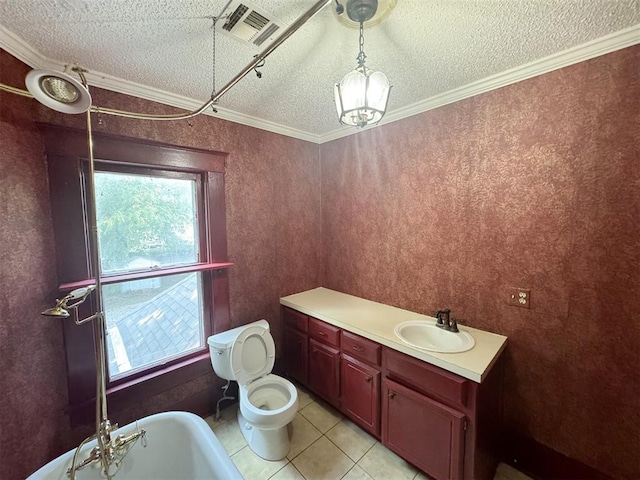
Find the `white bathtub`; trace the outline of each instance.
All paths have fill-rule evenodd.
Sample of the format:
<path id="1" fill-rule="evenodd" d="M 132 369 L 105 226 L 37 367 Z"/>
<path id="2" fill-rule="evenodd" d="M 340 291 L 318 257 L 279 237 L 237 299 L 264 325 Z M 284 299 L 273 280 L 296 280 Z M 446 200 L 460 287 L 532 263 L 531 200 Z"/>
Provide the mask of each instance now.
<path id="1" fill-rule="evenodd" d="M 142 447 L 140 440 L 132 447 L 118 472 L 113 476 L 115 479 L 138 480 L 236 479 L 243 480 L 241 475 L 208 425 L 202 418 L 188 412 L 166 412 L 143 418 L 137 422 L 138 428 L 146 430 L 147 448 Z M 31 475 L 27 480 L 68 480 L 66 473 L 71 464 L 75 449 L 53 460 Z M 99 469 L 90 465 L 76 473 L 76 480 L 103 480 Z M 132 423 L 117 430 L 114 435 L 120 434 L 129 435 L 137 431 L 136 424 Z M 89 452 L 96 444 L 95 440 L 85 445 L 78 457 L 78 462 L 87 457 Z"/>

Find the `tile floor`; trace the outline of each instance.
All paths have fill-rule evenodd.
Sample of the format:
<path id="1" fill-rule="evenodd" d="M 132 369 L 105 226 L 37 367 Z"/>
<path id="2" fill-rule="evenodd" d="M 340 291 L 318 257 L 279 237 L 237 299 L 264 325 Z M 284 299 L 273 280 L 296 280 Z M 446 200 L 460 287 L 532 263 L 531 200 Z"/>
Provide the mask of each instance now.
<path id="1" fill-rule="evenodd" d="M 212 416 L 205 419 L 223 445 L 245 480 L 295 480 L 299 479 L 316 480 L 402 480 L 428 480 L 426 476 L 392 452 L 333 408 L 299 386 L 299 410 L 293 422 L 293 432 L 290 451 L 285 459 L 274 462 L 261 459 L 248 447 L 240 430 L 236 417 L 237 404 L 223 410 L 220 421 L 216 422 Z M 505 464 L 500 464 L 493 480 L 531 480 L 530 478 Z"/>

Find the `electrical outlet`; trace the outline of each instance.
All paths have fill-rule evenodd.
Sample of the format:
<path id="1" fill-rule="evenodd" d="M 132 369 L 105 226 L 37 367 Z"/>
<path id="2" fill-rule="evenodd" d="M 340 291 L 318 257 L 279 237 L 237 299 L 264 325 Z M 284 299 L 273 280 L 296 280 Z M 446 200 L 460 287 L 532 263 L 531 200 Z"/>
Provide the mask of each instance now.
<path id="1" fill-rule="evenodd" d="M 526 308 L 530 308 L 530 301 L 531 291 L 530 289 L 516 288 L 509 288 L 509 295 L 508 304 L 514 306 Z"/>

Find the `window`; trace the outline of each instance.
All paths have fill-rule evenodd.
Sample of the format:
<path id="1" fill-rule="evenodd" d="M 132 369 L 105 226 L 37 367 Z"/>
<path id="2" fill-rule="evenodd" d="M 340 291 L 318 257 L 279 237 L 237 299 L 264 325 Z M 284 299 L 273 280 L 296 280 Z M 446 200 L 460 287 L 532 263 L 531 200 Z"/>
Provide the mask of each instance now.
<path id="1" fill-rule="evenodd" d="M 229 328 L 228 283 L 224 191 L 225 154 L 141 141 L 97 133 L 94 137 L 96 204 L 107 342 L 108 396 L 116 398 L 143 398 L 211 371 L 206 337 Z M 63 291 L 90 283 L 93 276 L 89 259 L 92 247 L 87 225 L 87 140 L 85 131 L 42 125 L 46 145 L 59 282 Z M 69 393 L 72 410 L 83 410 L 90 419 L 95 391 L 94 342 L 91 323 L 78 326 L 68 318 L 63 325 L 67 358 Z M 87 302 L 81 306 L 80 316 L 90 315 L 93 307 Z"/>
<path id="2" fill-rule="evenodd" d="M 198 216 L 198 193 L 201 189 L 199 176 L 191 174 L 177 174 L 162 170 L 130 169 L 126 171 L 96 171 L 95 177 L 97 221 L 99 237 L 101 269 L 104 276 L 119 275 L 123 280 L 103 287 L 103 306 L 105 314 L 109 381 L 113 381 L 193 353 L 205 349 L 204 302 L 201 271 L 165 276 L 160 275 L 165 268 L 197 264 L 200 258 L 199 241 L 202 226 Z M 127 280 L 127 274 L 150 271 L 157 275 L 142 279 Z"/>

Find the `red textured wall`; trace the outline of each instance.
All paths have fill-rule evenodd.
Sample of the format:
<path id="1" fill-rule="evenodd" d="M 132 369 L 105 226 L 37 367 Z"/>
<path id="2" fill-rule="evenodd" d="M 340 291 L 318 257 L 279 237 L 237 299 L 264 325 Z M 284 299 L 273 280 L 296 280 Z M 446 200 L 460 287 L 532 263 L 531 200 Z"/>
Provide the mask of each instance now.
<path id="1" fill-rule="evenodd" d="M 445 306 L 473 326 L 509 336 L 505 384 L 505 414 L 507 427 L 617 478 L 640 479 L 640 402 L 640 61 L 640 46 L 636 46 L 321 146 L 323 254 L 323 286 L 425 314 Z M 532 289 L 531 310 L 507 306 L 508 286 Z"/>
<path id="2" fill-rule="evenodd" d="M 38 314 L 56 298 L 57 286 L 44 146 L 34 120 L 84 128 L 84 117 L 58 114 L 28 99 L 0 92 L 0 209 L 2 213 L 0 289 L 2 301 L 0 320 L 0 382 L 0 477 L 4 480 L 23 478 L 60 453 L 78 443 L 92 428 L 70 431 L 68 419 L 63 411 L 68 401 L 61 327 Z M 188 122 L 150 122 L 104 117 L 104 125 L 96 125 L 95 130 L 190 147 L 229 152 L 226 174 L 227 235 L 229 259 L 236 264 L 230 271 L 231 322 L 234 326 L 265 318 L 272 323 L 274 338 L 280 344 L 279 297 L 319 286 L 321 241 L 319 145 L 208 117 L 202 116 Z M 214 371 L 210 374 L 109 416 L 122 424 L 153 412 L 167 410 L 206 389 L 216 388 Z M 131 97 L 94 89 L 92 93 L 97 105 L 145 112 L 168 112 L 169 108 Z M 24 88 L 24 76 L 28 68 L 5 52 L 0 50 L 0 82 Z"/>
<path id="3" fill-rule="evenodd" d="M 56 270 L 44 145 L 32 121 L 36 106 L 10 94 L 0 92 L 0 245 L 0 479 L 23 478 L 34 469 L 60 453 L 61 439 L 68 435 L 68 424 L 62 414 L 67 398 L 65 363 L 61 326 L 49 318 L 41 317 L 38 312 L 50 307 L 57 294 Z M 0 51 L 0 82 L 11 84 L 22 82 L 28 69 Z"/>

